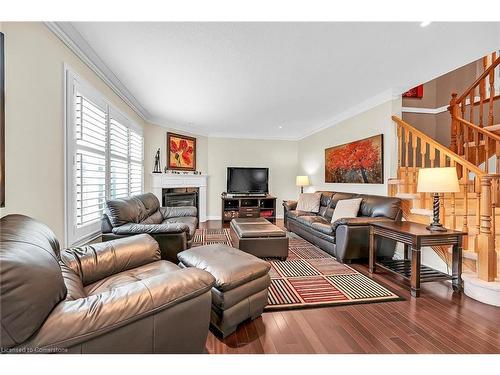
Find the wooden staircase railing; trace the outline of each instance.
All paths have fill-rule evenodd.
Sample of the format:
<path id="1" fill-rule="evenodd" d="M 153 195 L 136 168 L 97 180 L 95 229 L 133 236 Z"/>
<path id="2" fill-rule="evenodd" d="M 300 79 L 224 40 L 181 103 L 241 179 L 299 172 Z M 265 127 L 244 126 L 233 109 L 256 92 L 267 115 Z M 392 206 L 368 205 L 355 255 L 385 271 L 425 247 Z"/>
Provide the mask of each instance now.
<path id="1" fill-rule="evenodd" d="M 493 132 L 500 131 L 500 124 L 495 124 L 495 105 L 500 97 L 495 91 L 495 70 L 500 68 L 500 58 L 493 51 L 490 64 L 488 56 L 483 58 L 483 73 L 459 97 L 456 93 L 452 93 L 449 109 L 451 116 L 451 142 L 450 149 L 467 160 L 480 167 L 484 172 L 489 173 L 490 169 L 489 161 L 492 156 L 496 157 L 494 173 L 500 173 L 500 137 Z M 489 83 L 489 96 L 486 95 L 486 87 Z M 479 98 L 475 95 L 479 93 Z"/>
<path id="2" fill-rule="evenodd" d="M 500 174 L 490 174 L 468 160 L 432 139 L 396 116 L 391 116 L 397 127 L 398 147 L 398 179 L 399 185 L 407 195 L 412 197 L 422 209 L 430 208 L 431 200 L 430 194 L 417 193 L 418 168 L 451 166 L 457 168 L 457 172 L 460 177 L 460 193 L 443 194 L 440 201 L 440 213 L 442 222 L 449 228 L 461 230 L 465 233 L 464 240 L 464 248 L 474 247 L 477 254 L 477 266 L 478 276 L 484 281 L 493 281 L 497 275 L 496 267 L 497 259 L 495 248 L 495 211 L 498 199 L 498 191 L 500 184 Z M 390 191 L 390 195 L 396 195 L 394 191 Z"/>

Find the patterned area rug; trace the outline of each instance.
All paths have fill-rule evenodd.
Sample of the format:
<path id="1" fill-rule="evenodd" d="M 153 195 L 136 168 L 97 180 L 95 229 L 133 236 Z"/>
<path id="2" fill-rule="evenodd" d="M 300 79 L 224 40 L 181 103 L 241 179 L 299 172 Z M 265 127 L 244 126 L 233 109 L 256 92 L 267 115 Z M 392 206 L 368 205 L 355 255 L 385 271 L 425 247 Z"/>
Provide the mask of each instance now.
<path id="1" fill-rule="evenodd" d="M 266 311 L 277 310 L 363 303 L 401 300 L 401 298 L 381 285 L 347 265 L 337 262 L 335 258 L 293 233 L 289 233 L 289 255 L 286 261 L 269 258 L 264 259 L 271 264 L 271 285 L 269 289 L 269 299 Z M 198 246 L 216 243 L 221 243 L 232 246 L 231 236 L 228 228 L 222 229 L 197 229 L 193 246 Z"/>

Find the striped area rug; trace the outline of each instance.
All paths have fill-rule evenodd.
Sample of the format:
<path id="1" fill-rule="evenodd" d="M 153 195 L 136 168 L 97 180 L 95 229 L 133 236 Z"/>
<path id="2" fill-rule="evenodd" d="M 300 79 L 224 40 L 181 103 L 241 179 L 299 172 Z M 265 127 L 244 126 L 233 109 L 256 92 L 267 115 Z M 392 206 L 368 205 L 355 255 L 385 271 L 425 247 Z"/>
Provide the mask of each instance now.
<path id="1" fill-rule="evenodd" d="M 271 283 L 266 311 L 289 309 L 376 302 L 402 300 L 400 297 L 378 283 L 347 265 L 337 262 L 335 258 L 293 233 L 288 233 L 289 239 L 289 255 L 286 261 L 269 258 L 264 259 L 271 264 Z M 193 246 L 199 246 L 207 244 L 220 243 L 232 246 L 230 228 L 222 229 L 197 229 Z"/>

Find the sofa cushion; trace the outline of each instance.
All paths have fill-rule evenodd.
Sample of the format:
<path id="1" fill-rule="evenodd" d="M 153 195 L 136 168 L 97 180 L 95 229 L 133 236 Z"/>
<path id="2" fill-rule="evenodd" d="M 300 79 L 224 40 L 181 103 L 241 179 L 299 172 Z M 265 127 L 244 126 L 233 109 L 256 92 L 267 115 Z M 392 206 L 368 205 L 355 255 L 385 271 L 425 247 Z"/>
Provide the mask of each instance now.
<path id="1" fill-rule="evenodd" d="M 341 218 L 352 218 L 358 216 L 359 209 L 362 199 L 363 198 L 356 198 L 352 199 L 348 199 L 339 201 L 336 206 L 332 216 L 331 222 L 335 222 L 337 220 Z"/>
<path id="2" fill-rule="evenodd" d="M 146 214 L 147 210 L 141 200 L 136 197 L 129 197 L 125 198 L 122 198 L 106 201 L 106 211 L 110 221 L 114 228 L 115 227 L 120 226 L 127 223 L 139 223 L 143 220 L 149 215 Z"/>
<path id="3" fill-rule="evenodd" d="M 293 228 L 293 227 L 297 227 L 298 232 L 295 233 L 299 234 L 299 236 L 301 231 L 306 232 L 320 239 L 330 242 L 334 244 L 335 242 L 335 232 L 332 232 L 332 234 L 327 234 L 313 227 L 311 222 L 311 225 L 305 225 L 305 224 L 294 221 L 293 225 L 292 223 L 292 231 L 295 232 Z M 320 223 L 322 222 L 317 222 Z"/>
<path id="4" fill-rule="evenodd" d="M 316 213 L 318 212 L 320 207 L 321 193 L 303 193 L 299 195 L 298 203 L 296 209 L 300 211 L 311 212 Z"/>
<path id="5" fill-rule="evenodd" d="M 312 228 L 322 233 L 333 236 L 335 232 L 333 227 L 331 223 L 327 222 L 324 218 L 325 222 L 313 222 L 311 225 Z"/>
<path id="6" fill-rule="evenodd" d="M 316 216 L 301 216 L 297 218 L 297 220 L 298 222 L 307 226 L 312 226 L 313 223 L 320 223 L 329 224 L 327 220 L 326 222 L 326 219 L 320 216 L 314 215 Z"/>
<path id="7" fill-rule="evenodd" d="M 59 244 L 52 231 L 45 225 L 23 215 L 8 215 L 0 219 L 0 276 L 1 282 L 0 305 L 0 348 L 10 348 L 23 342 L 36 332 L 42 325 L 56 305 L 65 298 L 67 291 L 61 272 L 58 259 L 59 253 Z"/>
<path id="8" fill-rule="evenodd" d="M 332 192 L 323 192 L 322 190 L 321 195 L 320 206 L 327 207 L 328 207 L 331 205 L 331 201 L 334 193 Z"/>
<path id="9" fill-rule="evenodd" d="M 93 295 L 102 293 L 134 282 L 143 280 L 154 276 L 167 274 L 167 273 L 180 270 L 178 266 L 170 262 L 164 261 L 157 261 L 127 270 L 107 277 L 97 281 L 85 287 L 84 289 L 87 295 Z"/>
<path id="10" fill-rule="evenodd" d="M 129 235 L 148 234 L 152 235 L 159 234 L 175 234 L 184 232 L 188 233 L 190 232 L 190 228 L 187 224 L 183 223 L 162 223 L 160 224 L 139 224 L 131 223 L 125 224 L 121 226 L 113 228 L 112 234 L 121 235 Z"/>
<path id="11" fill-rule="evenodd" d="M 296 210 L 294 210 L 286 212 L 287 218 L 296 220 L 298 217 L 305 216 L 311 216 L 313 215 L 309 212 L 300 211 Z"/>
<path id="12" fill-rule="evenodd" d="M 376 217 L 386 217 L 392 219 L 396 219 L 396 217 L 400 211 L 401 203 L 399 198 L 386 197 L 371 195 L 363 195 L 363 200 L 360 206 L 360 210 L 361 216 Z"/>
<path id="13" fill-rule="evenodd" d="M 147 217 L 147 218 L 140 222 L 140 224 L 158 224 L 162 223 L 163 219 L 163 216 L 159 210 L 157 211 L 156 211 L 151 215 Z"/>
<path id="14" fill-rule="evenodd" d="M 101 242 L 76 248 L 65 249 L 61 254 L 61 262 L 76 273 L 81 279 L 84 286 L 114 274 L 155 261 L 160 260 L 160 251 L 158 243 L 150 236 L 146 234 L 139 234 L 139 235 L 118 239 L 114 241 Z"/>
<path id="15" fill-rule="evenodd" d="M 146 211 L 145 212 L 146 217 L 151 215 L 159 210 L 160 206 L 160 203 L 157 197 L 152 193 L 147 193 L 143 194 L 137 195 L 135 197 L 140 200 L 143 204 Z"/>
<path id="16" fill-rule="evenodd" d="M 342 200 L 357 198 L 358 196 L 358 194 L 342 192 L 335 192 L 333 195 L 330 206 L 333 210 L 336 206 L 339 201 Z"/>
<path id="17" fill-rule="evenodd" d="M 160 212 L 162 215 L 164 219 L 179 217 L 197 217 L 197 211 L 196 207 L 190 206 L 176 206 L 174 207 L 162 207 L 160 208 Z"/>
<path id="18" fill-rule="evenodd" d="M 169 218 L 162 221 L 162 224 L 183 224 L 187 225 L 189 229 L 188 234 L 188 240 L 192 238 L 193 238 L 194 235 L 196 230 L 198 221 L 196 217 L 177 217 L 175 218 Z"/>

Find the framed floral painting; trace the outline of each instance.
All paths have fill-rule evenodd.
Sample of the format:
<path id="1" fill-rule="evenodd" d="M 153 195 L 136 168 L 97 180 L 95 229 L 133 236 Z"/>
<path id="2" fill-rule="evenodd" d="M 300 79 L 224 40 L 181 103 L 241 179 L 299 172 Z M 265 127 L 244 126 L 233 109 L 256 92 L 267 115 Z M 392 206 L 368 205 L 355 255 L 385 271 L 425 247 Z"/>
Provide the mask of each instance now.
<path id="1" fill-rule="evenodd" d="M 325 149 L 325 183 L 355 183 L 382 184 L 384 180 L 383 173 L 383 134 L 341 145 L 336 146 Z"/>
<path id="2" fill-rule="evenodd" d="M 173 133 L 167 132 L 167 167 L 169 170 L 173 170 L 196 171 L 196 138 Z"/>

